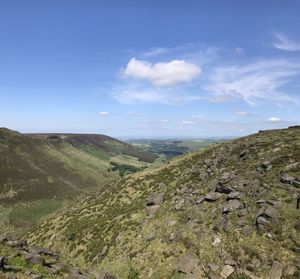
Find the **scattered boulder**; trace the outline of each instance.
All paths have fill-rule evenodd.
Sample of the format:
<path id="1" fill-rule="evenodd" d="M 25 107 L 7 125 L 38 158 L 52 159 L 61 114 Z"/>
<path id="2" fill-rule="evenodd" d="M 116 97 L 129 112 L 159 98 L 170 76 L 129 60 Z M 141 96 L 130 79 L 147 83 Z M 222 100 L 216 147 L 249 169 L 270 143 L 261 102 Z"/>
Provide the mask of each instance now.
<path id="1" fill-rule="evenodd" d="M 223 208 L 222 212 L 224 213 L 228 213 L 233 211 L 236 210 L 244 208 L 243 202 L 242 204 L 239 200 L 233 199 L 235 200 L 229 200 L 229 201 L 225 207 Z"/>
<path id="2" fill-rule="evenodd" d="M 227 278 L 235 271 L 233 267 L 230 265 L 224 265 L 220 273 L 221 278 L 227 279 L 225 278 Z"/>
<path id="3" fill-rule="evenodd" d="M 222 184 L 218 184 L 220 185 L 217 185 L 215 191 L 219 193 L 229 194 L 230 193 L 235 190 L 231 187 L 227 185 Z"/>
<path id="4" fill-rule="evenodd" d="M 177 268 L 177 271 L 181 273 L 187 274 L 191 274 L 193 271 L 196 265 L 195 259 L 191 256 L 189 255 L 185 255 L 179 260 Z"/>
<path id="5" fill-rule="evenodd" d="M 1 256 L 0 257 L 0 269 L 4 268 L 5 263 L 6 261 L 5 257 Z"/>
<path id="6" fill-rule="evenodd" d="M 241 156 L 239 157 L 245 159 L 248 158 L 249 154 L 250 153 L 248 149 L 246 149 L 242 151 L 239 156 Z"/>
<path id="7" fill-rule="evenodd" d="M 184 199 L 180 199 L 180 200 L 176 202 L 174 208 L 175 206 L 175 210 L 179 210 L 183 208 L 184 206 Z"/>
<path id="8" fill-rule="evenodd" d="M 150 196 L 147 198 L 145 203 L 146 205 L 146 212 L 148 216 L 153 217 L 155 216 L 159 209 L 161 205 L 164 201 L 164 198 L 165 194 L 161 192 L 162 193 L 155 193 Z"/>
<path id="9" fill-rule="evenodd" d="M 298 168 L 299 164 L 299 162 L 295 162 L 295 163 L 290 164 L 286 166 L 285 166 L 284 170 L 288 172 L 294 170 L 296 170 Z"/>
<path id="10" fill-rule="evenodd" d="M 292 185 L 295 179 L 294 177 L 286 173 L 282 173 L 280 179 L 281 182 L 283 183 Z"/>
<path id="11" fill-rule="evenodd" d="M 44 261 L 43 257 L 38 254 L 30 253 L 29 253 L 25 255 L 25 261 L 29 264 L 34 264 L 43 266 L 44 265 Z"/>
<path id="12" fill-rule="evenodd" d="M 215 236 L 214 238 L 213 236 L 213 241 L 212 245 L 215 247 L 219 246 L 221 242 L 221 240 L 219 236 Z"/>
<path id="13" fill-rule="evenodd" d="M 95 276 L 95 279 L 115 279 L 117 278 L 110 273 L 108 272 L 101 272 Z"/>
<path id="14" fill-rule="evenodd" d="M 269 171 L 272 167 L 271 161 L 267 160 L 268 161 L 264 161 L 261 165 L 262 169 L 265 171 Z"/>
<path id="15" fill-rule="evenodd" d="M 35 246 L 30 246 L 29 248 L 29 252 L 32 253 L 37 254 L 50 256 L 54 255 L 53 251 L 48 248 L 39 247 Z"/>
<path id="16" fill-rule="evenodd" d="M 261 233 L 267 231 L 268 231 L 271 229 L 272 225 L 278 225 L 279 223 L 279 221 L 277 217 L 277 210 L 273 207 L 270 206 L 265 209 L 261 209 L 258 214 L 256 220 L 256 224 L 258 232 Z"/>
<path id="17" fill-rule="evenodd" d="M 165 193 L 161 192 L 159 193 L 155 193 L 150 196 L 146 199 L 146 206 L 148 206 L 161 205 L 164 201 L 164 199 Z"/>
<path id="18" fill-rule="evenodd" d="M 231 174 L 229 172 L 225 172 L 220 176 L 219 183 L 221 184 L 225 184 L 231 181 Z"/>
<path id="19" fill-rule="evenodd" d="M 147 206 L 146 208 L 146 212 L 149 217 L 154 217 L 157 213 L 160 208 L 160 205 L 154 205 L 152 206 Z"/>
<path id="20" fill-rule="evenodd" d="M 220 199 L 222 196 L 222 194 L 217 192 L 212 192 L 208 193 L 205 197 L 205 200 L 209 202 L 213 202 Z"/>
<path id="21" fill-rule="evenodd" d="M 241 194 L 239 193 L 241 192 L 235 191 L 230 193 L 229 193 L 227 197 L 227 200 L 234 199 L 240 199 Z"/>
<path id="22" fill-rule="evenodd" d="M 269 278 L 272 279 L 281 279 L 283 266 L 282 265 L 279 261 L 274 260 L 272 263 L 272 266 L 269 273 Z"/>

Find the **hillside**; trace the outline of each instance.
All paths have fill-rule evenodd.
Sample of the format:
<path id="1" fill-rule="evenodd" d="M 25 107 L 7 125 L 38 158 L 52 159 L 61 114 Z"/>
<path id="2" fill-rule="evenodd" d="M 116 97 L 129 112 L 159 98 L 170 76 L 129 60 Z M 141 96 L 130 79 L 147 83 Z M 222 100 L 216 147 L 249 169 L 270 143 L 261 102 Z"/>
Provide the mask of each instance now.
<path id="1" fill-rule="evenodd" d="M 111 181 L 128 172 L 132 172 L 142 169 L 155 160 L 155 155 L 141 151 L 137 148 L 107 136 L 101 135 L 51 134 L 23 134 L 3 128 L 0 128 L 0 192 L 1 216 L 6 212 L 14 223 L 22 226 L 22 222 L 30 222 L 62 206 L 64 202 L 85 193 L 102 189 Z M 7 209 L 13 207 L 13 211 Z"/>
<path id="2" fill-rule="evenodd" d="M 266 278 L 290 278 L 299 278 L 300 258 L 300 211 L 297 207 L 297 199 L 300 194 L 300 127 L 286 129 L 266 131 L 228 142 L 176 158 L 160 168 L 130 175 L 112 184 L 102 194 L 88 197 L 74 207 L 68 209 L 46 220 L 26 236 L 32 241 L 49 247 L 61 253 L 66 260 L 79 265 L 86 270 L 95 269 L 110 271 L 119 278 Z"/>

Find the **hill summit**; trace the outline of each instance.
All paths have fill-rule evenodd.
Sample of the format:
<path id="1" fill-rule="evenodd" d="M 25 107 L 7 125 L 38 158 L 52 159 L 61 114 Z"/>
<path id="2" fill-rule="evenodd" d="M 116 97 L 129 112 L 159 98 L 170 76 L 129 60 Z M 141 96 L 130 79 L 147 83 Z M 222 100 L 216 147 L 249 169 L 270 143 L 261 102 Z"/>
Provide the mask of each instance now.
<path id="1" fill-rule="evenodd" d="M 44 221 L 32 232 L 27 235 L 30 240 L 49 247 L 62 253 L 67 260 L 80 265 L 87 270 L 94 268 L 111 272 L 118 278 L 282 278 L 299 278 L 300 258 L 300 211 L 299 206 L 300 184 L 300 127 L 293 127 L 288 129 L 267 131 L 223 143 L 207 149 L 182 156 L 157 169 L 129 175 L 114 183 L 102 193 L 88 197 L 78 204 Z M 127 277 L 133 275 L 137 277 Z"/>

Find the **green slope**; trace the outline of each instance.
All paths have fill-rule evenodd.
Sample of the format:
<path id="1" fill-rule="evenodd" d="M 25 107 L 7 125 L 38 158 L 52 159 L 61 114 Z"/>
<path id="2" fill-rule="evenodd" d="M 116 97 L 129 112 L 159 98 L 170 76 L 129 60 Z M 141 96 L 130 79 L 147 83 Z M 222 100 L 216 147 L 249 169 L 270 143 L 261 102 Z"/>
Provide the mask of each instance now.
<path id="1" fill-rule="evenodd" d="M 88 193 L 92 191 L 104 189 L 108 183 L 119 177 L 119 170 L 111 171 L 111 162 L 116 158 L 121 165 L 126 164 L 133 167 L 135 171 L 149 165 L 154 160 L 155 156 L 112 138 L 102 135 L 50 134 L 35 134 L 25 135 L 1 127 L 0 132 L 0 202 L 2 206 L 13 210 L 8 214 L 14 224 L 19 225 L 30 220 L 35 220 L 34 216 L 27 218 L 25 214 L 28 210 L 38 218 L 61 207 L 65 201 L 74 199 L 80 195 Z M 120 160 L 123 155 L 129 157 Z M 56 202 L 51 202 L 53 198 Z"/>
<path id="2" fill-rule="evenodd" d="M 300 259 L 297 253 L 300 245 L 300 210 L 296 210 L 296 201 L 300 193 L 299 183 L 300 175 L 300 127 L 291 129 L 268 131 L 235 140 L 176 158 L 160 168 L 130 175 L 110 185 L 104 192 L 86 198 L 76 205 L 42 222 L 37 228 L 27 235 L 30 240 L 52 248 L 60 252 L 66 260 L 79 265 L 86 269 L 109 270 L 119 278 L 130 278 L 128 274 L 136 273 L 135 278 L 218 278 L 228 271 L 233 272 L 230 278 L 256 278 L 254 274 L 266 279 L 270 272 L 280 272 L 283 266 L 284 278 L 299 278 Z M 146 206 L 145 200 L 154 193 L 164 193 L 164 202 L 158 198 Z M 152 217 L 146 212 L 158 210 Z M 272 263 L 274 267 L 270 270 Z"/>

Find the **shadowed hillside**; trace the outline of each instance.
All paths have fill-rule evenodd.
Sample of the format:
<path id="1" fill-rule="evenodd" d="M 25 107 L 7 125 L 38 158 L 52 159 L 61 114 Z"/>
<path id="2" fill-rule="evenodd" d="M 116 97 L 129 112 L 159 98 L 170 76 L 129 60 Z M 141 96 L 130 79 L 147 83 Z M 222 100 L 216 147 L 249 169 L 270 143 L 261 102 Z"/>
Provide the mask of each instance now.
<path id="1" fill-rule="evenodd" d="M 267 131 L 231 141 L 177 158 L 157 169 L 130 175 L 112 184 L 102 193 L 88 197 L 74 207 L 67 209 L 43 222 L 27 237 L 32 241 L 61 252 L 66 260 L 80 265 L 87 270 L 91 268 L 109 271 L 120 278 L 221 278 L 280 278 L 284 273 L 284 278 L 299 278 L 300 259 L 299 255 L 300 243 L 300 211 L 297 207 L 297 199 L 300 193 L 300 127 L 287 129 Z"/>
<path id="2" fill-rule="evenodd" d="M 11 218 L 21 225 L 21 221 L 34 220 L 36 216 L 40 217 L 62 206 L 62 202 L 73 198 L 81 194 L 102 189 L 110 182 L 118 177 L 121 173 L 120 169 L 122 166 L 122 173 L 133 172 L 142 169 L 155 160 L 155 155 L 141 151 L 137 148 L 107 136 L 101 135 L 50 134 L 26 135 L 4 128 L 0 128 L 0 202 L 2 207 L 15 206 L 13 211 L 9 213 Z M 34 203 L 32 207 L 28 207 L 28 203 Z M 116 162 L 120 168 L 115 168 Z M 22 203 L 19 207 L 14 205 Z"/>

